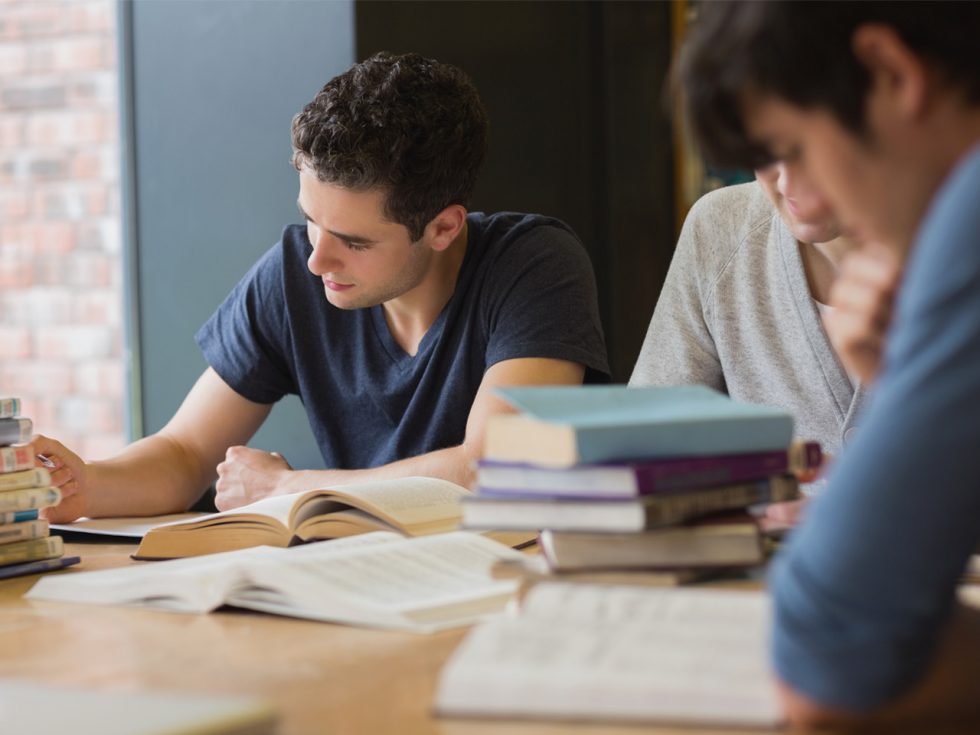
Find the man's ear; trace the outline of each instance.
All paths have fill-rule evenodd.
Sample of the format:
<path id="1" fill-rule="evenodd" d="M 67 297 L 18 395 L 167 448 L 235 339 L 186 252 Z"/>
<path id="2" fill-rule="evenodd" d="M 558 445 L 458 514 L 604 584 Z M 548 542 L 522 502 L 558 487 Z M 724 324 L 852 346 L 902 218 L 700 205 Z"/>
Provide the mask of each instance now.
<path id="1" fill-rule="evenodd" d="M 448 206 L 436 215 L 427 225 L 423 236 L 431 248 L 438 252 L 446 249 L 452 244 L 463 228 L 466 222 L 467 211 L 462 205 L 453 204 Z"/>
<path id="2" fill-rule="evenodd" d="M 852 49 L 856 57 L 869 72 L 871 79 L 869 98 L 874 97 L 877 102 L 888 106 L 890 114 L 898 115 L 906 119 L 918 119 L 928 110 L 930 87 L 930 69 L 923 59 L 910 50 L 894 29 L 886 25 L 870 23 L 860 26 L 852 36 Z"/>

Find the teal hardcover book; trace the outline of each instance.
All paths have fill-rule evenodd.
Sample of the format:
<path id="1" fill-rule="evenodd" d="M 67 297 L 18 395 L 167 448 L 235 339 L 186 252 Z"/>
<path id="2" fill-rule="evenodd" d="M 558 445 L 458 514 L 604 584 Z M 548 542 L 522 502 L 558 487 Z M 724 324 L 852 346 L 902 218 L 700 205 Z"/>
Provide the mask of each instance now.
<path id="1" fill-rule="evenodd" d="M 522 414 L 495 416 L 488 422 L 485 453 L 486 459 L 556 466 L 629 459 L 703 456 L 785 450 L 791 442 L 793 429 L 792 417 L 783 409 L 738 401 L 705 386 L 649 387 L 615 386 L 560 386 L 499 388 L 498 393 Z"/>

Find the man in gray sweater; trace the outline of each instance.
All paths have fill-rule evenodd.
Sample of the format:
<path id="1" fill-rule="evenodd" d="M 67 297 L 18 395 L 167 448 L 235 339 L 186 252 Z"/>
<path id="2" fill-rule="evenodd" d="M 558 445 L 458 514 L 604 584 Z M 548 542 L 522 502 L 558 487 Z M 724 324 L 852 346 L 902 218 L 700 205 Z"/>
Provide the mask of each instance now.
<path id="1" fill-rule="evenodd" d="M 824 330 L 823 319 L 829 312 L 829 293 L 842 259 L 855 245 L 846 238 L 823 197 L 806 181 L 778 162 L 757 172 L 757 182 L 729 187 L 707 194 L 695 204 L 685 222 L 670 269 L 629 384 L 636 385 L 705 384 L 741 400 L 779 406 L 793 413 L 796 435 L 802 439 L 819 441 L 825 452 L 834 454 L 854 436 L 866 390 L 848 376 Z"/>

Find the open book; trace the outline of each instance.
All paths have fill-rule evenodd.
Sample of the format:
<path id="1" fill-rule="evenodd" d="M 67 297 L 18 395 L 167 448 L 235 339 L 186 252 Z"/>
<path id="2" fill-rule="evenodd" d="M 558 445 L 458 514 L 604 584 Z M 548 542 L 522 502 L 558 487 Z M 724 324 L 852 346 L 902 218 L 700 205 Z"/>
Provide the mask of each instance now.
<path id="1" fill-rule="evenodd" d="M 26 596 L 31 599 L 81 603 L 112 604 L 191 613 L 205 613 L 226 604 L 254 610 L 313 620 L 422 632 L 468 624 L 485 615 L 501 611 L 516 593 L 517 581 L 494 579 L 489 571 L 498 560 L 520 556 L 519 552 L 479 535 L 461 532 L 407 539 L 392 532 L 378 532 L 286 549 L 263 547 L 153 564 L 143 564 L 115 569 L 66 574 L 40 579 Z"/>
<path id="2" fill-rule="evenodd" d="M 753 727 L 777 725 L 782 716 L 767 661 L 768 598 L 761 592 L 708 589 L 598 586 L 553 583 L 535 586 L 528 594 L 518 617 L 499 617 L 472 630 L 440 674 L 436 710 L 445 715 L 672 722 Z"/>
<path id="3" fill-rule="evenodd" d="M 461 513 L 460 499 L 470 493 L 461 486 L 437 478 L 409 477 L 396 479 L 355 483 L 289 495 L 269 497 L 243 507 L 177 522 L 157 525 L 146 533 L 135 554 L 139 559 L 165 559 L 200 555 L 263 545 L 284 547 L 305 541 L 344 537 L 377 530 L 397 531 L 410 537 L 453 531 L 458 525 Z"/>

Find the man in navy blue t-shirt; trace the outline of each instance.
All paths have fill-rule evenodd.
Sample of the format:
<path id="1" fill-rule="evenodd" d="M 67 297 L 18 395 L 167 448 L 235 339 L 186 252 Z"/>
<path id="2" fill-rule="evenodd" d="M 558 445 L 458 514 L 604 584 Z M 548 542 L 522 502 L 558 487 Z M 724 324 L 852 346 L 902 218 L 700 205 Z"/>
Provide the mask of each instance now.
<path id="1" fill-rule="evenodd" d="M 209 366 L 166 427 L 107 461 L 86 463 L 57 442 L 39 436 L 34 444 L 58 465 L 53 478 L 66 497 L 47 517 L 60 522 L 86 516 L 157 514 L 186 509 L 216 478 L 216 504 L 224 510 L 265 497 L 362 479 L 422 475 L 468 484 L 488 416 L 509 410 L 493 392 L 496 385 L 567 384 L 606 379 L 608 371 L 593 274 L 587 254 L 574 233 L 560 221 L 533 215 L 468 213 L 467 208 L 486 151 L 486 116 L 473 84 L 457 68 L 415 55 L 377 54 L 330 81 L 293 120 L 293 163 L 299 173 L 298 207 L 307 224 L 286 227 L 280 240 L 248 273 L 196 335 Z M 243 447 L 285 394 L 300 395 L 328 470 L 293 470 L 280 455 Z"/>
<path id="2" fill-rule="evenodd" d="M 753 168 L 775 159 L 808 177 L 824 194 L 842 225 L 868 245 L 845 262 L 833 288 L 827 328 L 840 356 L 862 381 L 875 380 L 875 394 L 859 431 L 832 467 L 827 490 L 813 501 L 770 578 L 774 601 L 773 659 L 787 716 L 802 727 L 833 726 L 835 731 L 934 732 L 980 732 L 980 611 L 957 600 L 957 583 L 980 538 L 980 142 L 980 3 L 856 3 L 706 3 L 681 64 L 698 136 L 717 163 Z M 909 256 L 899 286 L 898 275 L 906 252 Z"/>

